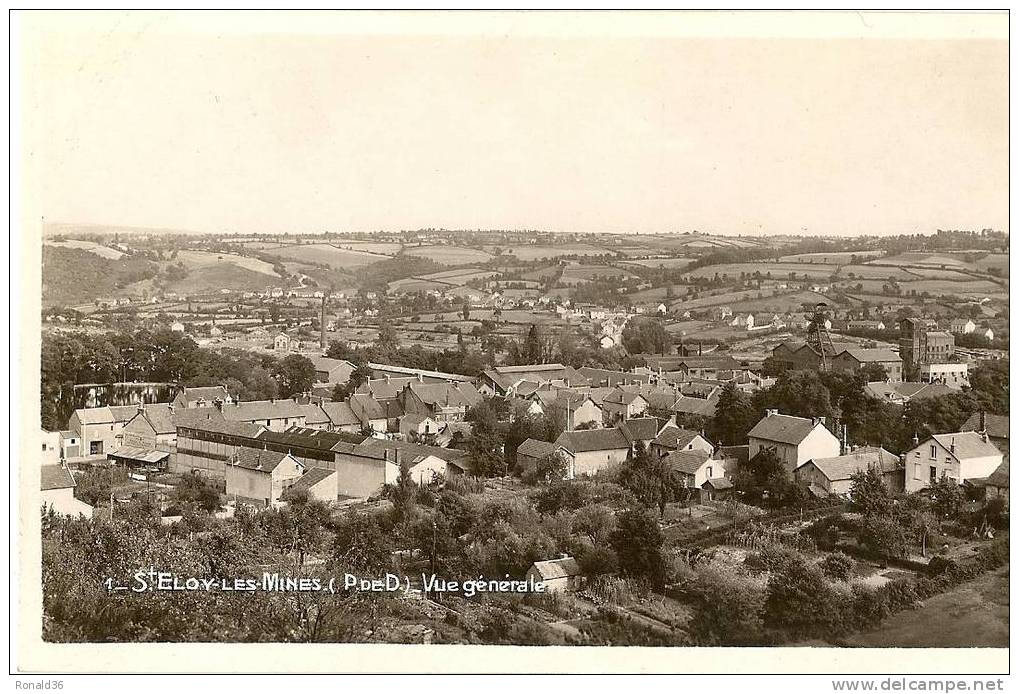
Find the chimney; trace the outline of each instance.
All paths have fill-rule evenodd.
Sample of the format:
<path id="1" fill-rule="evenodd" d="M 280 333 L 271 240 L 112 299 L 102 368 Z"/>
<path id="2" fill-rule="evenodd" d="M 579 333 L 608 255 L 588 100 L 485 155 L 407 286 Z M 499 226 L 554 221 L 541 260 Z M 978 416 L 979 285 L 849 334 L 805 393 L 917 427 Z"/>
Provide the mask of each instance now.
<path id="1" fill-rule="evenodd" d="M 385 380 L 387 384 L 391 382 L 391 378 L 389 374 L 386 374 L 385 376 Z"/>
<path id="2" fill-rule="evenodd" d="M 980 431 L 986 433 L 986 414 L 983 410 L 980 413 Z"/>
<path id="3" fill-rule="evenodd" d="M 986 443 L 990 440 L 986 431 L 981 432 L 982 440 Z"/>
<path id="4" fill-rule="evenodd" d="M 915 431 L 912 441 L 914 445 L 915 446 L 919 444 L 919 439 L 917 434 Z"/>
<path id="5" fill-rule="evenodd" d="M 423 374 L 419 373 L 418 372 L 417 377 L 418 382 L 423 382 Z"/>
<path id="6" fill-rule="evenodd" d="M 766 409 L 766 417 L 776 416 L 780 413 L 778 409 Z"/>
<path id="7" fill-rule="evenodd" d="M 950 447 L 950 452 L 954 454 L 955 450 L 955 441 L 954 437 L 952 437 Z"/>
<path id="8" fill-rule="evenodd" d="M 320 346 L 324 351 L 326 348 L 326 296 L 324 292 L 321 303 L 320 318 Z"/>

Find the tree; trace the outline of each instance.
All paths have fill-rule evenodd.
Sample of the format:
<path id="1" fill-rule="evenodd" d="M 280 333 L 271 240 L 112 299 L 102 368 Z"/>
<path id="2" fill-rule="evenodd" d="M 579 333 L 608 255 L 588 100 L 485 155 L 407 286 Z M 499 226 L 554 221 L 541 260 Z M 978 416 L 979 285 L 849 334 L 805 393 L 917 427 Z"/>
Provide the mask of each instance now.
<path id="1" fill-rule="evenodd" d="M 894 518 L 887 516 L 868 516 L 862 521 L 859 529 L 857 538 L 861 546 L 884 558 L 902 557 L 906 552 L 908 540 L 905 530 Z"/>
<path id="2" fill-rule="evenodd" d="M 621 338 L 624 346 L 631 354 L 647 353 L 652 354 L 667 354 L 672 344 L 672 336 L 666 331 L 663 321 L 656 318 L 645 317 L 628 321 L 623 330 Z"/>
<path id="3" fill-rule="evenodd" d="M 406 457 L 400 462 L 398 479 L 392 497 L 394 514 L 394 518 L 398 523 L 405 519 L 412 513 L 416 496 L 417 486 L 410 472 L 410 463 Z"/>
<path id="4" fill-rule="evenodd" d="M 798 490 L 786 465 L 771 450 L 763 449 L 745 464 L 739 467 L 734 478 L 734 485 L 748 503 L 758 503 L 765 500 L 771 505 L 781 505 L 789 501 L 798 499 Z"/>
<path id="5" fill-rule="evenodd" d="M 930 484 L 927 490 L 931 501 L 931 510 L 939 522 L 956 518 L 960 512 L 964 501 L 963 491 L 956 480 L 943 476 Z"/>
<path id="6" fill-rule="evenodd" d="M 333 402 L 345 401 L 361 386 L 365 384 L 371 377 L 371 370 L 366 364 L 362 363 L 356 365 L 345 383 L 335 385 L 332 391 L 331 397 Z"/>
<path id="7" fill-rule="evenodd" d="M 788 563 L 783 569 L 771 577 L 768 583 L 767 596 L 765 603 L 765 618 L 768 625 L 783 629 L 796 637 L 807 637 L 824 634 L 838 633 L 843 625 L 838 601 L 828 581 L 817 566 L 810 565 L 800 559 Z"/>
<path id="8" fill-rule="evenodd" d="M 570 467 L 569 461 L 561 451 L 556 450 L 536 461 L 536 475 L 538 480 L 547 485 L 563 480 L 568 476 Z"/>
<path id="9" fill-rule="evenodd" d="M 470 317 L 471 307 L 469 302 L 465 300 L 462 305 L 461 310 L 461 314 L 464 321 L 468 321 Z"/>
<path id="10" fill-rule="evenodd" d="M 355 512 L 346 517 L 337 527 L 332 549 L 332 564 L 338 569 L 347 572 L 362 574 L 381 573 L 390 566 L 390 553 L 386 539 L 374 517 L 363 513 Z"/>
<path id="11" fill-rule="evenodd" d="M 1009 411 L 1009 359 L 1004 359 L 982 361 L 969 373 L 970 391 L 976 402 L 975 410 L 1007 415 Z"/>
<path id="12" fill-rule="evenodd" d="M 715 414 L 710 423 L 708 434 L 716 442 L 727 445 L 740 445 L 746 443 L 746 435 L 756 422 L 756 416 L 750 398 L 736 387 L 734 383 L 728 382 L 722 388 L 715 410 Z"/>
<path id="13" fill-rule="evenodd" d="M 298 394 L 309 392 L 315 380 L 315 367 L 311 360 L 301 355 L 291 354 L 275 364 L 271 372 L 278 385 L 280 398 L 289 398 Z"/>
<path id="14" fill-rule="evenodd" d="M 867 363 L 861 367 L 858 374 L 868 382 L 886 381 L 888 378 L 888 373 L 884 366 L 878 363 Z"/>
<path id="15" fill-rule="evenodd" d="M 887 487 L 883 481 L 880 473 L 875 466 L 871 466 L 865 471 L 858 471 L 852 475 L 851 480 L 850 500 L 854 509 L 868 516 L 884 516 L 890 513 L 892 502 L 891 496 Z"/>
<path id="16" fill-rule="evenodd" d="M 220 503 L 220 495 L 215 488 L 207 484 L 203 478 L 195 474 L 185 474 L 175 488 L 171 496 L 173 503 L 181 508 L 192 505 L 196 506 L 207 513 L 211 513 L 219 509 Z"/>
<path id="17" fill-rule="evenodd" d="M 644 509 L 629 509 L 618 516 L 617 529 L 612 534 L 610 542 L 618 557 L 620 570 L 624 575 L 648 579 L 654 587 L 661 588 L 665 582 L 666 569 L 662 549 L 664 542 L 664 536 L 655 517 Z"/>

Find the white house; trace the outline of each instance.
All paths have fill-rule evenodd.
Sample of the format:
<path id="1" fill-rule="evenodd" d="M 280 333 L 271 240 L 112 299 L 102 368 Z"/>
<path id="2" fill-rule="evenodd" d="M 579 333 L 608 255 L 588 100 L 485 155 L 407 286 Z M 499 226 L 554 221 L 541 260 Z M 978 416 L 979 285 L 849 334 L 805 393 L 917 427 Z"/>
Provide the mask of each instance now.
<path id="1" fill-rule="evenodd" d="M 751 459 L 766 450 L 774 453 L 790 472 L 812 458 L 827 458 L 839 456 L 842 448 L 839 439 L 826 428 L 824 418 L 804 418 L 781 414 L 776 410 L 768 410 L 766 415 L 748 433 L 749 455 Z"/>
<path id="2" fill-rule="evenodd" d="M 910 493 L 926 487 L 940 478 L 945 477 L 961 483 L 966 480 L 989 477 L 1002 462 L 1003 454 L 988 438 L 987 433 L 969 432 L 939 433 L 916 445 L 904 455 L 905 471 L 905 492 Z"/>
<path id="3" fill-rule="evenodd" d="M 75 482 L 73 477 L 67 468 L 59 465 L 41 465 L 41 495 L 42 505 L 58 514 L 74 516 L 81 515 L 90 518 L 93 514 L 93 507 L 73 497 Z"/>

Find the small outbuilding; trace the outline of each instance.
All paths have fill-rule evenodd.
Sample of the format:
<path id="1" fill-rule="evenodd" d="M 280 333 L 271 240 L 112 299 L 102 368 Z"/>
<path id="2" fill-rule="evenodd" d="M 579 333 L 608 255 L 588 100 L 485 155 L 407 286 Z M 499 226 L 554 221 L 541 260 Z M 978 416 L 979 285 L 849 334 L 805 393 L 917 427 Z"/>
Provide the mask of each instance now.
<path id="1" fill-rule="evenodd" d="M 528 570 L 525 577 L 535 583 L 543 583 L 547 593 L 575 591 L 583 586 L 583 576 L 578 563 L 573 557 L 566 556 L 558 559 L 535 562 Z"/>

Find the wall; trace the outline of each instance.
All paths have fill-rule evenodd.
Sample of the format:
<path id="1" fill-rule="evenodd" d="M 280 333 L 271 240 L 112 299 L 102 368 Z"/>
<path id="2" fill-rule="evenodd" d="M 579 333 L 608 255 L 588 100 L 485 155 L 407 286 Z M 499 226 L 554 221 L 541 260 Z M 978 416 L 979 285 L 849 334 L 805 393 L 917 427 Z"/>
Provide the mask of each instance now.
<path id="1" fill-rule="evenodd" d="M 626 461 L 630 452 L 629 448 L 604 451 L 596 451 L 580 452 L 573 455 L 573 476 L 592 475 L 599 470 L 614 464 L 620 464 Z"/>

